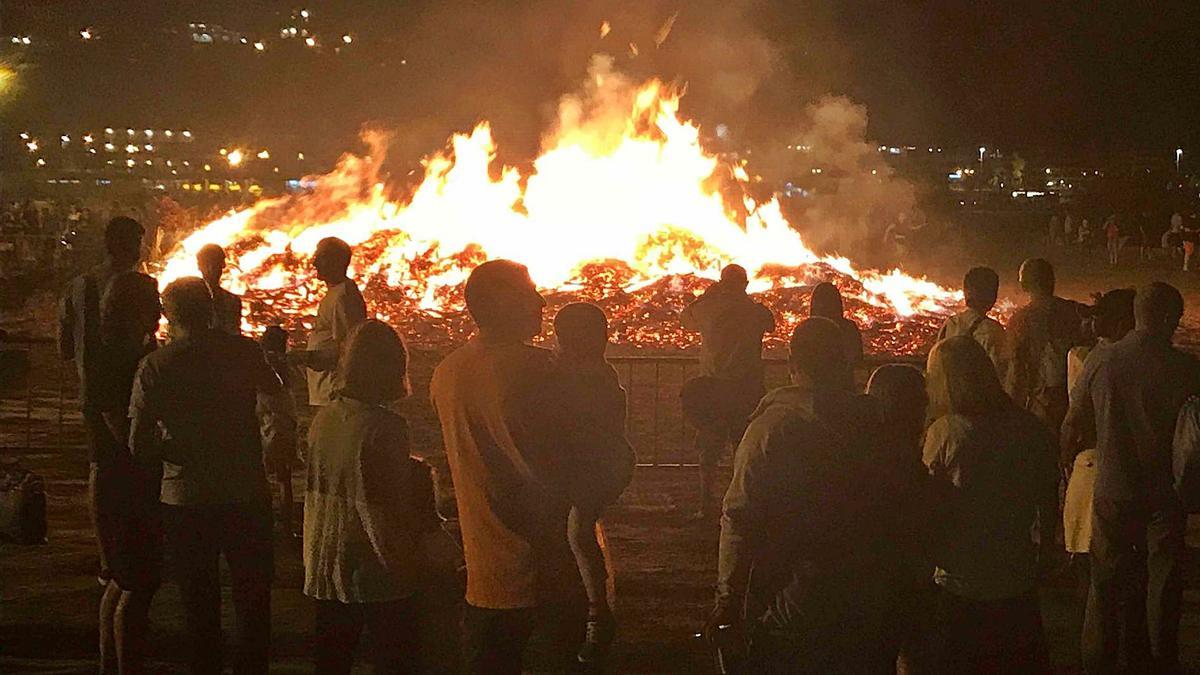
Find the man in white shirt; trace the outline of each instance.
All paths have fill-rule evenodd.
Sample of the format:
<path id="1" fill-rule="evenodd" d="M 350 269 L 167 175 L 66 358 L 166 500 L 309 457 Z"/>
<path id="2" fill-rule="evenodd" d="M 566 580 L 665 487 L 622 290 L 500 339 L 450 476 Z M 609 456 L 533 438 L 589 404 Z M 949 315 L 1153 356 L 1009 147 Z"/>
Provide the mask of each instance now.
<path id="1" fill-rule="evenodd" d="M 989 267 L 975 267 L 968 271 L 964 279 L 963 288 L 967 309 L 947 319 L 942 326 L 937 336 L 939 342 L 949 337 L 965 335 L 970 337 L 982 346 L 995 366 L 999 375 L 1003 377 L 1005 373 L 1003 362 L 1005 331 L 1004 326 L 987 316 L 997 301 L 999 282 L 998 274 Z"/>
<path id="2" fill-rule="evenodd" d="M 294 353 L 293 361 L 306 367 L 309 393 L 309 405 L 324 406 L 332 402 L 338 387 L 337 362 L 342 347 L 355 327 L 367 318 L 365 302 L 355 282 L 346 276 L 352 254 L 351 246 L 339 238 L 329 236 L 318 243 L 313 259 L 318 279 L 326 283 L 327 291 L 319 304 L 316 320 L 310 333 L 306 351 Z"/>
<path id="3" fill-rule="evenodd" d="M 202 277 L 209 288 L 213 298 L 213 328 L 232 335 L 241 335 L 242 306 L 241 297 L 221 287 L 220 283 L 226 266 L 226 252 L 220 245 L 208 244 L 197 253 L 197 265 Z"/>

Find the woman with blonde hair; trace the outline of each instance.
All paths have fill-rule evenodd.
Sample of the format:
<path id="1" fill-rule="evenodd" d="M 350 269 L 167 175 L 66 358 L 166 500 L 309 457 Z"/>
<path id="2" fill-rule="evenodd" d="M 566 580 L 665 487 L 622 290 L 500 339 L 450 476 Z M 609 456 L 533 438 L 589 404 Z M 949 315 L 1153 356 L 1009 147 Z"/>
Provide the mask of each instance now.
<path id="1" fill-rule="evenodd" d="M 304 593 L 316 602 L 316 672 L 324 674 L 350 673 L 352 669 L 354 649 L 364 628 L 370 635 L 375 673 L 419 673 L 419 626 L 415 598 L 419 588 L 421 536 L 438 525 L 429 470 L 410 456 L 408 422 L 387 407 L 408 394 L 407 351 L 401 338 L 385 323 L 368 319 L 352 331 L 339 364 L 342 386 L 333 403 L 320 409 L 310 427 L 307 487 L 304 514 Z"/>
<path id="2" fill-rule="evenodd" d="M 933 422 L 927 432 L 922 459 L 946 496 L 934 520 L 939 530 L 934 553 L 935 581 L 939 588 L 936 614 L 939 670 L 943 672 L 1040 672 L 1048 665 L 1037 594 L 1038 572 L 1054 545 L 1057 479 L 1054 440 L 1039 420 L 1015 404 L 1003 390 L 994 367 L 983 348 L 969 337 L 957 336 L 939 342 L 929 355 L 927 380 Z"/>

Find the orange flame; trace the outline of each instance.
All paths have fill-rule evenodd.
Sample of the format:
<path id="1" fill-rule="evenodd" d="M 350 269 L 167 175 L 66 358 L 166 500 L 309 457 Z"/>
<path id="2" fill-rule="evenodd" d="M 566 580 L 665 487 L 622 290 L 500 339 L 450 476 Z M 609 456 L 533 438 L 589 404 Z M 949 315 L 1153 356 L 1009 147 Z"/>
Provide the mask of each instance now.
<path id="1" fill-rule="evenodd" d="M 944 315 L 961 302 L 961 295 L 898 271 L 859 270 L 845 257 L 816 255 L 787 222 L 776 199 L 760 202 L 743 195 L 732 207 L 723 194 L 750 181 L 742 166 L 727 167 L 701 145 L 699 126 L 679 116 L 680 91 L 657 80 L 635 87 L 598 56 L 585 92 L 561 102 L 557 126 L 543 141 L 543 151 L 525 177 L 514 167 L 496 166 L 496 147 L 487 122 L 450 139 L 449 148 L 423 160 L 424 178 L 405 200 L 390 198 L 381 171 L 386 137 L 365 133 L 370 152 L 364 156 L 348 154 L 305 195 L 265 199 L 206 224 L 184 239 L 160 265 L 160 283 L 196 273 L 195 253 L 208 242 L 224 245 L 231 256 L 229 286 L 250 298 L 246 327 L 250 329 L 312 311 L 318 288 L 307 262 L 320 238 L 336 236 L 357 247 L 353 271 L 375 312 L 400 324 L 417 312 L 429 322 L 448 321 L 463 310 L 460 287 L 473 265 L 487 258 L 506 257 L 526 264 L 540 288 L 595 297 L 616 294 L 629 301 L 658 292 L 664 283 L 686 301 L 697 287 L 671 279 L 714 279 L 722 266 L 735 261 L 751 271 L 751 292 L 782 291 L 830 278 L 850 297 L 850 309 L 863 321 L 880 324 L 882 332 L 929 334 L 933 316 Z M 626 326 L 625 336 L 633 343 L 686 346 L 692 338 L 676 334 L 650 339 L 642 328 Z M 915 349 L 895 339 L 871 342 L 883 350 L 905 352 Z M 790 324 L 799 313 L 780 308 Z"/>

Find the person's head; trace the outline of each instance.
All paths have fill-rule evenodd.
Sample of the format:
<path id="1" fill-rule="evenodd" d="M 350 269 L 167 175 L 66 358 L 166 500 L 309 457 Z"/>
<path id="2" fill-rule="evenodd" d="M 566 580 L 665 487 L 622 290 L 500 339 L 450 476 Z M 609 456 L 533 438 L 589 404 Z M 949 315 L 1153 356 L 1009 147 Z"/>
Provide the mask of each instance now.
<path id="1" fill-rule="evenodd" d="M 213 313 L 213 300 L 208 285 L 200 277 L 183 277 L 170 283 L 162 293 L 163 311 L 171 325 L 172 334 L 179 335 L 205 330 L 210 326 Z"/>
<path id="2" fill-rule="evenodd" d="M 987 267 L 974 267 L 967 272 L 964 278 L 963 287 L 964 296 L 967 306 L 983 314 L 987 314 L 994 306 L 998 298 L 999 280 L 998 274 L 992 269 Z"/>
<path id="3" fill-rule="evenodd" d="M 143 233 L 143 227 L 135 220 L 124 216 L 111 219 L 105 230 L 105 246 L 108 257 L 115 267 L 122 268 L 133 268 L 137 263 L 141 254 L 141 244 Z"/>
<path id="4" fill-rule="evenodd" d="M 483 336 L 502 341 L 526 341 L 541 333 L 542 313 L 546 303 L 537 290 L 525 266 L 509 260 L 498 259 L 485 262 L 474 269 L 467 280 L 464 293 L 468 311 Z"/>
<path id="5" fill-rule="evenodd" d="M 979 343 L 967 336 L 955 336 L 943 340 L 935 345 L 928 358 L 927 369 L 927 384 L 929 404 L 934 417 L 955 414 L 970 416 L 984 415 L 1004 409 L 1011 402 L 1001 385 L 993 363 Z"/>
<path id="6" fill-rule="evenodd" d="M 1133 289 L 1115 289 L 1103 294 L 1097 301 L 1093 310 L 1093 323 L 1094 331 L 1097 337 L 1113 341 L 1120 339 L 1135 327 L 1134 310 L 1134 301 L 1137 292 Z"/>
<path id="7" fill-rule="evenodd" d="M 726 266 L 721 270 L 720 281 L 721 286 L 726 289 L 736 291 L 745 292 L 748 285 L 748 274 L 745 268 L 740 265 L 735 264 L 731 264 Z"/>
<path id="8" fill-rule="evenodd" d="M 816 285 L 811 293 L 810 308 L 810 316 L 838 320 L 842 319 L 844 314 L 844 304 L 839 290 L 832 283 L 823 282 Z"/>
<path id="9" fill-rule="evenodd" d="M 356 327 L 348 339 L 343 356 L 341 372 L 343 382 L 341 396 L 373 404 L 384 404 L 405 398 L 410 392 L 407 373 L 408 355 L 404 341 L 388 324 L 370 318 Z"/>
<path id="10" fill-rule="evenodd" d="M 1019 280 L 1021 288 L 1032 297 L 1053 296 L 1055 289 L 1055 274 L 1053 266 L 1047 260 L 1040 258 L 1032 258 L 1024 261 L 1019 270 Z"/>
<path id="11" fill-rule="evenodd" d="M 216 244 L 209 244 L 202 247 L 198 252 L 196 257 L 198 268 L 202 278 L 212 287 L 219 286 L 221 277 L 224 271 L 226 263 L 226 255 L 224 249 Z"/>
<path id="12" fill-rule="evenodd" d="M 796 325 L 790 340 L 788 363 L 792 381 L 797 384 L 810 383 L 816 387 L 839 388 L 852 379 L 849 372 L 851 367 L 847 360 L 844 335 L 841 328 L 831 320 L 823 317 L 811 317 Z"/>
<path id="13" fill-rule="evenodd" d="M 883 413 L 884 428 L 916 446 L 923 432 L 927 414 L 928 399 L 925 378 L 921 371 L 914 367 L 902 364 L 888 364 L 879 367 L 872 374 L 868 382 L 867 389 L 868 394 L 879 399 Z"/>
<path id="14" fill-rule="evenodd" d="M 1137 290 L 1134 305 L 1136 328 L 1157 336 L 1169 338 L 1174 334 L 1183 316 L 1184 306 L 1182 295 L 1174 286 L 1163 282 L 1155 282 Z"/>
<path id="15" fill-rule="evenodd" d="M 573 302 L 562 307 L 554 317 L 554 329 L 559 350 L 564 353 L 587 358 L 603 358 L 608 344 L 608 324 L 606 315 L 601 308 L 594 304 L 586 302 Z"/>
<path id="16" fill-rule="evenodd" d="M 260 344 L 264 352 L 280 354 L 286 353 L 288 345 L 289 337 L 287 332 L 282 326 L 276 325 L 272 325 L 265 329 L 260 339 Z"/>
<path id="17" fill-rule="evenodd" d="M 352 249 L 345 241 L 336 237 L 328 237 L 319 241 L 315 250 L 313 258 L 313 263 L 318 279 L 329 284 L 339 283 L 345 279 L 352 255 Z"/>

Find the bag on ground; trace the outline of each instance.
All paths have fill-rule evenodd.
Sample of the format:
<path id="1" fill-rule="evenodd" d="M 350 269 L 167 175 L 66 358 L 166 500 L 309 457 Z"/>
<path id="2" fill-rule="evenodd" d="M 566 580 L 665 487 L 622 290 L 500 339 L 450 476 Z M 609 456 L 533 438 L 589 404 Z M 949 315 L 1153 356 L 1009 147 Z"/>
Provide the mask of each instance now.
<path id="1" fill-rule="evenodd" d="M 12 468 L 0 471 L 0 541 L 25 545 L 45 543 L 47 534 L 46 503 L 43 479 L 39 475 L 24 469 Z"/>

